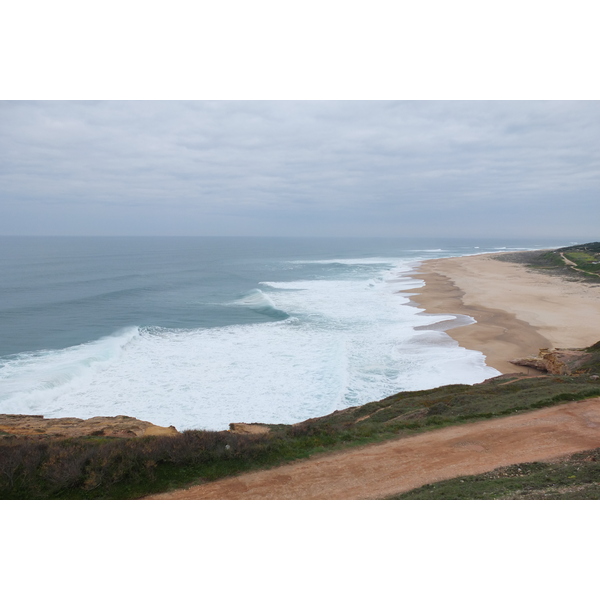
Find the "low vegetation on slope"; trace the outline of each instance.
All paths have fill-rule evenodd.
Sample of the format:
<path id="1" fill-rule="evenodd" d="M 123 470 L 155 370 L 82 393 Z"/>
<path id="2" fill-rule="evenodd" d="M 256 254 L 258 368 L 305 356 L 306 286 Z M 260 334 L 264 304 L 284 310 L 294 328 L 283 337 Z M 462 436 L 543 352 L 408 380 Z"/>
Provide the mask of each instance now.
<path id="1" fill-rule="evenodd" d="M 322 452 L 409 435 L 441 427 L 513 414 L 600 395 L 600 342 L 588 350 L 589 360 L 572 375 L 530 377 L 502 376 L 477 385 L 452 385 L 424 391 L 399 393 L 380 401 L 340 411 L 296 425 L 269 425 L 269 434 L 243 435 L 231 432 L 187 431 L 173 437 L 145 437 L 126 439 L 99 437 L 57 439 L 40 439 L 0 434 L 0 498 L 23 499 L 61 498 L 84 499 L 132 498 L 213 480 L 246 471 L 274 466 Z"/>
<path id="2" fill-rule="evenodd" d="M 599 281 L 600 273 L 600 242 L 592 242 L 586 244 L 576 245 L 548 251 L 519 252 L 513 253 L 499 254 L 496 258 L 504 261 L 521 263 L 535 269 L 543 270 L 551 274 L 561 275 L 569 278 L 594 282 Z"/>
<path id="3" fill-rule="evenodd" d="M 481 475 L 459 477 L 449 480 L 427 485 L 390 498 L 401 500 L 432 500 L 455 499 L 465 500 L 482 499 L 521 499 L 536 500 L 549 499 L 553 500 L 600 499 L 600 448 L 575 454 L 559 461 L 526 463 L 511 465 Z"/>

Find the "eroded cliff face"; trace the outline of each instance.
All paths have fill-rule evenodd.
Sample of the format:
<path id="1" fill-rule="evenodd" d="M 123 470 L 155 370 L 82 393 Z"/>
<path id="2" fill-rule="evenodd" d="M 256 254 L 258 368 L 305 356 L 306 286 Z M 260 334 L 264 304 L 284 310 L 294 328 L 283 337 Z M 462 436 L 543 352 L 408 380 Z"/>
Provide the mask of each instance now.
<path id="1" fill-rule="evenodd" d="M 247 435 L 265 435 L 270 433 L 271 429 L 266 425 L 258 424 L 236 423 L 231 423 L 229 427 L 229 431 L 233 433 Z"/>
<path id="2" fill-rule="evenodd" d="M 13 415 L 1 414 L 0 419 L 0 435 L 6 435 L 24 437 L 74 437 L 95 436 L 118 437 L 125 438 L 147 436 L 169 436 L 180 435 L 174 426 L 163 427 L 131 417 L 121 415 L 114 417 L 94 417 L 89 419 L 69 418 L 47 418 L 37 415 Z"/>
<path id="3" fill-rule="evenodd" d="M 581 349 L 558 348 L 553 350 L 545 349 L 540 349 L 537 357 L 533 356 L 509 361 L 513 364 L 533 368 L 537 370 L 555 375 L 569 375 L 575 373 L 585 365 L 589 358 L 589 354 Z"/>

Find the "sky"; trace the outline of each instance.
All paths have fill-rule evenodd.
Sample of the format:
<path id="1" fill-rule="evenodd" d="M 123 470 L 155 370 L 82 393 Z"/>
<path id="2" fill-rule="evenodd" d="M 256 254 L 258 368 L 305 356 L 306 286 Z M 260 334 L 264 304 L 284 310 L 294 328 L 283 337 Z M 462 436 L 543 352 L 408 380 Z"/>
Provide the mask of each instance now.
<path id="1" fill-rule="evenodd" d="M 0 235 L 138 235 L 443 236 L 542 237 L 561 235 L 597 239 L 600 220 L 600 101 L 16 101 L 1 101 L 0 106 Z"/>
<path id="2" fill-rule="evenodd" d="M 600 240 L 600 141 L 597 6 L 588 0 L 548 3 L 540 0 L 391 2 L 384 1 L 305 0 L 301 3 L 270 0 L 212 2 L 117 0 L 87 2 L 26 0 L 3 5 L 0 27 L 0 55 L 4 58 L 0 83 L 0 235 L 285 235 L 557 237 L 581 241 Z M 563 523 L 555 505 L 539 504 L 524 517 L 491 504 L 447 509 L 441 504 L 422 508 L 422 518 L 400 523 L 411 572 L 428 577 L 432 551 L 439 553 L 440 594 L 463 565 L 447 559 L 453 553 L 475 565 L 475 587 L 499 564 L 515 572 L 525 560 L 542 572 L 555 558 L 555 547 L 572 543 L 575 530 L 587 533 L 594 515 L 564 511 L 564 526 L 546 536 L 548 518 Z M 208 521 L 181 509 L 132 551 L 129 543 L 122 563 L 145 569 L 161 531 L 169 532 L 165 542 L 182 548 L 194 533 L 225 554 L 229 538 L 225 533 L 260 526 L 253 536 L 257 560 L 234 565 L 250 575 L 261 569 L 266 555 L 285 584 L 314 549 L 313 529 L 323 523 L 324 505 L 213 504 Z M 325 525 L 341 543 L 327 546 L 322 562 L 334 574 L 355 563 L 362 533 L 347 529 L 348 518 L 356 520 L 357 505 L 332 504 Z M 56 565 L 46 552 L 32 558 L 48 579 L 57 576 L 67 555 L 83 583 L 91 565 L 103 564 L 116 550 L 99 541 L 84 554 L 72 553 L 73 539 L 61 547 L 59 530 Z M 35 522 L 43 529 L 73 517 L 90 518 L 86 505 L 47 504 L 23 508 L 23 519 L 14 519 L 14 541 L 27 540 L 21 524 Z M 94 505 L 93 519 L 130 526 L 144 509 L 136 504 L 124 518 L 124 504 Z M 372 526 L 363 546 L 388 543 L 391 521 L 381 508 L 380 521 L 364 503 L 364 517 Z M 189 592 L 181 567 L 185 552 L 166 557 L 164 580 Z M 380 573 L 382 556 L 358 552 L 363 573 Z M 114 99 L 213 99 L 208 102 L 115 101 L 81 102 L 63 100 Z M 589 586 L 586 579 L 552 579 L 553 590 Z M 31 563 L 15 551 L 11 570 L 28 577 Z M 514 545 L 515 524 L 529 536 L 521 555 Z M 231 561 L 213 560 L 209 568 L 228 578 Z M 457 522 L 461 529 L 436 538 L 435 548 L 422 530 L 436 534 Z M 257 102 L 220 101 L 267 98 L 287 101 Z M 381 584 L 382 578 L 364 577 L 372 596 L 373 580 Z M 339 592 L 339 577 L 324 583 Z M 539 591 L 539 577 L 531 582 L 531 591 Z M 276 541 L 284 523 L 287 538 Z"/>

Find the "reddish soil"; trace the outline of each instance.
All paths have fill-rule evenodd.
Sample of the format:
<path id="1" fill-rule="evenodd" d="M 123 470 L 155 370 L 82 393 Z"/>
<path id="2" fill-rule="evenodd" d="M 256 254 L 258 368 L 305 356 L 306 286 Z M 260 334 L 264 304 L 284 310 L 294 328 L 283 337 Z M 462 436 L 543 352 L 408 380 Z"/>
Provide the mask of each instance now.
<path id="1" fill-rule="evenodd" d="M 459 476 L 483 473 L 499 467 L 522 462 L 542 461 L 577 452 L 600 447 L 600 397 L 508 417 L 441 429 L 405 438 L 315 457 L 268 470 L 249 473 L 169 493 L 149 497 L 149 499 L 378 499 L 407 491 L 426 484 Z"/>

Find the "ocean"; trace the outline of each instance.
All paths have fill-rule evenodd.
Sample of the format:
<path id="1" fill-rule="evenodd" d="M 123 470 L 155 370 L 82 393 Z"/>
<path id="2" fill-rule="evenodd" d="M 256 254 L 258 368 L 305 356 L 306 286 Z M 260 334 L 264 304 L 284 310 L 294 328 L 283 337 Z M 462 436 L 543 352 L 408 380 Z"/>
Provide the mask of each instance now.
<path id="1" fill-rule="evenodd" d="M 407 275 L 424 259 L 491 252 L 557 247 L 574 243 L 570 240 L 496 240 L 173 237 L 0 237 L 0 413 L 88 418 L 95 416 L 128 415 L 160 425 L 188 429 L 226 430 L 231 422 L 293 423 L 380 399 L 395 393 L 458 383 L 475 384 L 499 373 L 486 365 L 482 353 L 462 348 L 443 331 L 455 324 L 473 321 L 468 317 L 424 314 L 405 291 L 423 284 Z"/>

